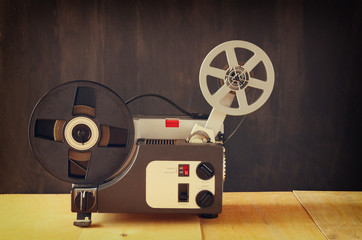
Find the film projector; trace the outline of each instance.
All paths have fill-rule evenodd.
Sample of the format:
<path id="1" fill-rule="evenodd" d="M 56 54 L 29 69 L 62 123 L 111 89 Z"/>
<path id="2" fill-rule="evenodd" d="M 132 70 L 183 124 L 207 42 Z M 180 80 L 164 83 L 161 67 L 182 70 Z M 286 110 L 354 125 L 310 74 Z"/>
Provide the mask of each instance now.
<path id="1" fill-rule="evenodd" d="M 45 95 L 37 104 L 32 113 L 29 124 L 29 139 L 32 150 L 36 158 L 47 171 L 61 180 L 72 183 L 71 200 L 71 211 L 78 213 L 74 225 L 84 227 L 91 225 L 91 216 L 92 212 L 107 213 L 174 213 L 197 214 L 201 217 L 214 218 L 222 211 L 222 202 L 223 184 L 225 177 L 225 157 L 223 123 L 227 115 L 246 115 L 260 108 L 268 99 L 272 91 L 274 83 L 274 71 L 271 61 L 264 51 L 255 45 L 244 41 L 229 41 L 219 45 L 209 52 L 200 67 L 199 82 L 203 96 L 213 108 L 207 118 L 191 116 L 132 116 L 127 104 L 112 90 L 100 84 L 89 81 L 72 81 L 58 86 Z M 240 60 L 239 54 L 245 52 Z"/>

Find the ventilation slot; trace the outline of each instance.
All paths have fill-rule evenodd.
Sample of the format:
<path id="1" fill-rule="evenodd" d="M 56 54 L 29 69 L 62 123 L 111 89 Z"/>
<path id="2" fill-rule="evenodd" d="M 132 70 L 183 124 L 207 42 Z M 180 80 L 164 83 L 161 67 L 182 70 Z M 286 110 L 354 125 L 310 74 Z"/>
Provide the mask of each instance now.
<path id="1" fill-rule="evenodd" d="M 146 139 L 146 144 L 151 145 L 175 145 L 175 140 L 171 139 Z"/>

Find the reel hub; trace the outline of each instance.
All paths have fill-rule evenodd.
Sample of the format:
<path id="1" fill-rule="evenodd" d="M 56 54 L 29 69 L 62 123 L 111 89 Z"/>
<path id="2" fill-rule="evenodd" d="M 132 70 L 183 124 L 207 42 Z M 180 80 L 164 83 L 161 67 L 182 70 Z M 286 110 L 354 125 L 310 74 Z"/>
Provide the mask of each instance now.
<path id="1" fill-rule="evenodd" d="M 226 84 L 228 85 L 231 90 L 237 91 L 243 89 L 247 86 L 249 79 L 249 75 L 247 71 L 242 67 L 240 66 L 235 66 L 237 67 L 232 67 L 227 69 L 225 79 Z"/>
<path id="2" fill-rule="evenodd" d="M 65 127 L 64 134 L 66 141 L 71 147 L 77 150 L 87 150 L 93 147 L 97 143 L 99 135 L 99 131 L 97 125 L 90 119 L 86 117 L 76 117 L 69 121 Z"/>

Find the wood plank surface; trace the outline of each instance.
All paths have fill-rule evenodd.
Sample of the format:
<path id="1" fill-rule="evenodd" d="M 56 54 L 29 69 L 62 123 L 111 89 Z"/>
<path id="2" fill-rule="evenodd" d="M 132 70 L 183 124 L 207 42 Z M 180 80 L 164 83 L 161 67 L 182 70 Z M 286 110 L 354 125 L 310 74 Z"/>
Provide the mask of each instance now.
<path id="1" fill-rule="evenodd" d="M 147 240 L 148 239 L 164 239 L 175 240 L 179 239 L 182 240 L 186 239 L 193 240 L 202 240 L 199 217 L 195 215 L 165 214 L 136 214 L 104 213 L 99 213 L 97 214 L 93 214 L 91 227 L 85 228 L 82 231 L 78 240 L 84 240 L 113 239 L 117 240 L 124 239 L 130 240 L 137 239 Z"/>
<path id="2" fill-rule="evenodd" d="M 330 239 L 361 239 L 362 192 L 311 192 L 297 191 L 293 192 L 262 192 L 224 193 L 223 212 L 217 219 L 200 219 L 193 215 L 165 214 L 125 214 L 97 213 L 92 216 L 92 226 L 88 228 L 79 228 L 72 225 L 76 215 L 70 211 L 70 194 L 62 194 L 37 195 L 31 194 L 0 195 L 0 239 L 207 239 L 282 239 L 326 239 L 325 235 Z"/>
<path id="3" fill-rule="evenodd" d="M 328 239 L 349 240 L 358 239 L 362 239 L 362 192 L 346 192 L 324 191 L 295 191 L 293 192 Z"/>
<path id="4" fill-rule="evenodd" d="M 0 240 L 31 239 L 57 239 L 61 240 L 68 239 L 78 239 L 82 229 L 76 227 L 72 224 L 77 214 L 70 212 L 70 194 L 53 194 L 49 195 L 23 194 L 16 194 L 14 195 L 0 195 Z"/>
<path id="5" fill-rule="evenodd" d="M 286 239 L 304 239 L 308 240 L 319 239 L 323 240 L 325 238 L 313 221 L 295 197 L 292 192 L 247 192 L 243 193 L 224 193 L 223 212 L 217 219 L 202 219 L 201 222 L 202 235 L 204 240 L 221 239 L 266 239 L 270 240 L 275 239 L 281 240 Z"/>
<path id="6" fill-rule="evenodd" d="M 199 217 L 194 215 L 181 215 L 171 214 L 167 215 L 155 214 L 115 214 L 97 213 L 92 215 L 92 225 L 88 228 L 80 228 L 72 225 L 77 215 L 70 211 L 70 194 L 27 195 L 23 194 L 17 194 L 15 195 L 0 195 L 0 239 L 59 239 L 63 240 L 80 239 L 142 239 L 201 239 L 201 235 Z"/>

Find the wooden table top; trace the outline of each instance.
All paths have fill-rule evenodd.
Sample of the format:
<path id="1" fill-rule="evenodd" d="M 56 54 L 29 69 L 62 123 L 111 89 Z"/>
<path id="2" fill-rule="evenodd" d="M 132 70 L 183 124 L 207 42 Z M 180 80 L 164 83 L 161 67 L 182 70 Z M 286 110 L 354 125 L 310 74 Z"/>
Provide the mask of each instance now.
<path id="1" fill-rule="evenodd" d="M 343 239 L 347 240 L 354 239 L 362 239 L 362 192 L 326 192 L 294 191 L 294 193 L 309 214 L 326 237 L 328 239 Z"/>
<path id="2" fill-rule="evenodd" d="M 224 193 L 223 212 L 217 219 L 201 219 L 197 216 L 177 214 L 140 214 L 100 213 L 92 214 L 92 227 L 82 228 L 72 226 L 77 214 L 70 212 L 70 194 L 14 194 L 0 195 L 0 239 L 156 239 L 267 239 L 362 239 L 362 192 L 330 192 L 296 191 L 293 192 L 258 192 Z"/>

